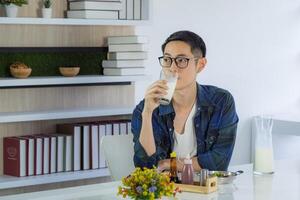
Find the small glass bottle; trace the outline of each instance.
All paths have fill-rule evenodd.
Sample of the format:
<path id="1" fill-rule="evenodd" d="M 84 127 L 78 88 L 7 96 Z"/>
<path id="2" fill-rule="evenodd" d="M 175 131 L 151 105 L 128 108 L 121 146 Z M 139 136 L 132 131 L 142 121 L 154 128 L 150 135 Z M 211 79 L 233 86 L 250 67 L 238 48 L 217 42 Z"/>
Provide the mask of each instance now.
<path id="1" fill-rule="evenodd" d="M 191 160 L 190 155 L 188 155 L 184 160 L 184 164 L 182 174 L 182 178 L 181 180 L 182 184 L 186 184 L 193 185 L 194 183 L 193 176 L 194 178 L 194 172 L 192 164 L 192 158 Z"/>
<path id="2" fill-rule="evenodd" d="M 177 171 L 177 167 L 176 152 L 172 152 L 170 155 L 170 180 L 173 182 L 178 183 L 179 181 Z"/>

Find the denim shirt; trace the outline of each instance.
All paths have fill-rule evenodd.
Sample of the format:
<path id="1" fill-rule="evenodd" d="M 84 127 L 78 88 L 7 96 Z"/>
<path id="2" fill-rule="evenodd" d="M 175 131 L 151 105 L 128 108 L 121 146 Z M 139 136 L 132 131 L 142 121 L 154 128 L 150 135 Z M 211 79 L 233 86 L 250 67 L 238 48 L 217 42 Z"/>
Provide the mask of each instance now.
<path id="1" fill-rule="evenodd" d="M 200 166 L 210 170 L 227 170 L 232 154 L 234 147 L 236 135 L 238 119 L 237 113 L 236 113 L 234 100 L 231 94 L 226 90 L 213 86 L 201 85 L 197 84 L 196 111 L 193 121 L 197 142 L 197 159 Z M 139 141 L 139 137 L 142 124 L 142 113 L 144 105 L 144 99 L 136 107 L 133 112 L 132 119 L 132 128 L 134 147 L 134 163 L 136 167 L 146 167 L 151 168 L 157 165 L 160 160 L 169 158 L 169 157 L 174 145 L 173 135 L 174 131 L 173 121 L 176 114 L 172 105 L 172 103 L 165 106 L 161 105 L 154 110 L 152 116 L 152 123 L 154 138 L 156 147 L 156 151 L 153 155 L 148 156 L 143 147 Z"/>

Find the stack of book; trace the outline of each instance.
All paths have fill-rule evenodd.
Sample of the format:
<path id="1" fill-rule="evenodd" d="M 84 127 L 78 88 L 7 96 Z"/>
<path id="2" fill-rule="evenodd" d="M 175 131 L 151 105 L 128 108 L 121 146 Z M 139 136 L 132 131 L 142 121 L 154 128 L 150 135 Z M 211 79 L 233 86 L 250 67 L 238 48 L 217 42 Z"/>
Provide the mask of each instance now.
<path id="1" fill-rule="evenodd" d="M 145 74 L 145 61 L 147 58 L 147 45 L 148 39 L 144 36 L 140 36 L 134 35 L 132 36 L 120 36 L 108 37 L 108 49 L 107 60 L 102 60 L 103 74 L 106 75 L 116 75 L 120 76 L 133 75 L 141 75 Z"/>
<path id="2" fill-rule="evenodd" d="M 68 0 L 69 2 L 69 9 L 67 12 L 67 17 L 70 18 L 75 18 L 96 19 L 119 19 L 119 13 L 121 9 L 122 11 L 122 2 L 119 0 L 111 0 L 107 1 L 101 0 L 79 0 L 81 1 L 73 0 Z"/>
<path id="3" fill-rule="evenodd" d="M 76 18 L 97 19 L 121 19 L 136 20 L 149 19 L 149 0 L 68 0 L 69 6 L 68 4 L 67 18 Z"/>
<path id="4" fill-rule="evenodd" d="M 130 134 L 131 122 L 128 120 L 115 120 L 113 121 L 107 121 L 84 123 L 57 124 L 57 131 L 60 134 L 49 134 L 29 135 L 17 137 L 6 137 L 3 141 L 3 152 L 4 174 L 19 177 L 37 175 L 48 174 L 60 172 L 74 171 L 91 169 L 106 168 L 107 166 L 104 155 L 100 146 L 101 138 L 105 135 L 111 135 Z"/>

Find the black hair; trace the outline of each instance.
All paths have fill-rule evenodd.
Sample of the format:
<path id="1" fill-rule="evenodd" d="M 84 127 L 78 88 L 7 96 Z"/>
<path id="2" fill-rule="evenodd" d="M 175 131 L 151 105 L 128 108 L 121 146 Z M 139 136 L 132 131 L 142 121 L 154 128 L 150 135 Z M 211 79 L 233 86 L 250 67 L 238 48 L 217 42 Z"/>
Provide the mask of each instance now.
<path id="1" fill-rule="evenodd" d="M 174 41 L 181 41 L 186 43 L 191 47 L 191 51 L 195 57 L 198 54 L 200 54 L 200 56 L 205 57 L 206 55 L 206 46 L 203 40 L 200 36 L 193 32 L 184 30 L 185 31 L 179 31 L 172 34 L 168 37 L 162 45 L 162 52 L 164 52 L 166 46 L 169 42 Z"/>

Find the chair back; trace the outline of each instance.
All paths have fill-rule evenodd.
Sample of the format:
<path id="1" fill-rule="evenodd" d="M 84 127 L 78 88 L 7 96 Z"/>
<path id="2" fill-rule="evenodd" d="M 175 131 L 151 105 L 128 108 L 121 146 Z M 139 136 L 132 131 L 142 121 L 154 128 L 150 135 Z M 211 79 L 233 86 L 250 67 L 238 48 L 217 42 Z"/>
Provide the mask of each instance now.
<path id="1" fill-rule="evenodd" d="M 133 136 L 131 133 L 127 135 L 109 135 L 105 136 L 101 139 L 101 143 L 100 145 L 101 149 L 103 152 L 110 172 L 111 176 L 114 180 L 121 180 L 123 176 L 124 177 L 127 176 L 135 169 L 133 161 L 134 150 L 133 147 Z"/>

